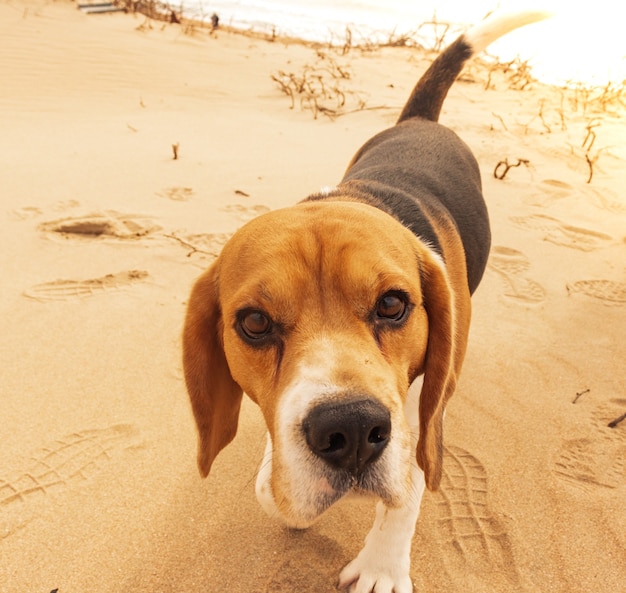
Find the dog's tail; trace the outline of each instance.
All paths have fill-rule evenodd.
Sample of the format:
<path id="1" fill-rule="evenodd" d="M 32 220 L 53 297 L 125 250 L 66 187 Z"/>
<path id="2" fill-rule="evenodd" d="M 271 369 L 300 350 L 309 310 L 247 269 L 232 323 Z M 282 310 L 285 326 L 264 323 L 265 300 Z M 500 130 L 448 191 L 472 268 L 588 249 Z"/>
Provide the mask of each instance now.
<path id="1" fill-rule="evenodd" d="M 413 117 L 419 117 L 433 121 L 438 121 L 443 102 L 450 88 L 462 70 L 465 63 L 474 55 L 483 50 L 494 41 L 500 37 L 517 28 L 540 21 L 552 16 L 551 11 L 527 10 L 500 14 L 494 13 L 459 37 L 438 56 L 417 83 L 399 118 L 398 123 Z"/>

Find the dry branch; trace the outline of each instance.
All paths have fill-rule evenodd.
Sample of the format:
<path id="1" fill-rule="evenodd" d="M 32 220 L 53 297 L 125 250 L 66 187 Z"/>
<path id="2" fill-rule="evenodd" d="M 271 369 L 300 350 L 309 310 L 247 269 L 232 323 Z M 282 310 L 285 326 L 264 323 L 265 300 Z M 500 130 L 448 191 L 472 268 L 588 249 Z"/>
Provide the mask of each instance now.
<path id="1" fill-rule="evenodd" d="M 211 252 L 201 249 L 197 247 L 191 243 L 183 239 L 172 233 L 173 234 L 164 234 L 163 236 L 167 238 L 175 240 L 175 241 L 191 250 L 187 253 L 187 257 L 189 257 L 195 253 L 199 253 L 211 256 L 212 257 L 217 257 L 218 253 Z"/>
<path id="2" fill-rule="evenodd" d="M 511 168 L 518 167 L 522 165 L 529 166 L 529 160 L 523 159 L 518 159 L 516 163 L 510 164 L 506 157 L 503 161 L 498 162 L 494 170 L 493 174 L 496 179 L 503 180 L 506 176 L 508 172 Z"/>
<path id="3" fill-rule="evenodd" d="M 573 404 L 577 404 L 576 403 L 580 397 L 590 392 L 591 390 L 588 388 L 584 390 L 576 393 L 575 397 L 572 402 Z"/>
<path id="4" fill-rule="evenodd" d="M 334 57 L 318 49 L 316 53 L 316 62 L 304 65 L 301 73 L 291 72 L 280 70 L 270 75 L 271 79 L 276 83 L 280 91 L 290 98 L 290 109 L 294 109 L 297 96 L 301 110 L 310 110 L 315 120 L 320 113 L 333 118 L 348 112 L 347 107 L 349 99 L 356 103 L 360 110 L 365 108 L 366 102 L 358 93 L 344 88 L 345 82 L 352 78 L 352 73 L 347 66 L 339 63 Z"/>
<path id="5" fill-rule="evenodd" d="M 595 164 L 598 160 L 602 151 L 601 149 L 597 151 L 595 155 L 592 156 L 591 151 L 597 137 L 595 130 L 601 123 L 601 122 L 595 119 L 591 119 L 585 128 L 586 134 L 581 147 L 585 149 L 584 157 L 588 166 L 589 172 L 586 183 L 590 184 L 593 178 Z"/>

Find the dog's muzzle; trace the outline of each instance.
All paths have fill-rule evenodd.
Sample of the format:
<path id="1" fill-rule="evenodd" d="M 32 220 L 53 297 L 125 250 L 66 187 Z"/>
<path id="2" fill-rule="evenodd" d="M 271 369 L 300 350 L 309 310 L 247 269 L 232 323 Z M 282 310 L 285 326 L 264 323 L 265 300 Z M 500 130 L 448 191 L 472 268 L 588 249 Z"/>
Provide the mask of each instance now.
<path id="1" fill-rule="evenodd" d="M 329 401 L 318 404 L 309 411 L 302 423 L 302 427 L 307 445 L 313 454 L 328 464 L 331 468 L 347 474 L 354 478 L 360 477 L 366 469 L 379 458 L 390 440 L 391 430 L 391 420 L 389 410 L 376 400 L 369 398 L 362 398 L 346 401 Z"/>

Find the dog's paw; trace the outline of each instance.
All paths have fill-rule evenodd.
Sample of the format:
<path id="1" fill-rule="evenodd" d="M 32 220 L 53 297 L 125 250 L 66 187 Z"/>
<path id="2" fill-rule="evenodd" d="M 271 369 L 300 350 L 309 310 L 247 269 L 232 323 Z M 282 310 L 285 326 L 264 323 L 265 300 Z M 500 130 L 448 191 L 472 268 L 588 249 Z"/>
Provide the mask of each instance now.
<path id="1" fill-rule="evenodd" d="M 413 588 L 409 573 L 409 564 L 396 558 L 384 557 L 374 558 L 364 554 L 365 548 L 359 555 L 342 570 L 340 574 L 338 587 L 350 593 L 412 593 Z"/>

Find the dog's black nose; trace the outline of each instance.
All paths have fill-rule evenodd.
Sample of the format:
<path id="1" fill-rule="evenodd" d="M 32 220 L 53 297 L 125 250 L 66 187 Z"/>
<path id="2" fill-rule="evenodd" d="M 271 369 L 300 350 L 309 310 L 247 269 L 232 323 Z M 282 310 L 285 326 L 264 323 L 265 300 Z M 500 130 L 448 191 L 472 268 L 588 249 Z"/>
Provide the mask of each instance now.
<path id="1" fill-rule="evenodd" d="M 373 463 L 380 455 L 388 443 L 391 433 L 391 421 L 389 411 L 380 403 L 371 399 L 361 399 L 345 402 L 325 402 L 314 407 L 304 419 L 303 428 L 307 444 L 313 453 L 333 466 L 347 471 L 357 476 L 367 465 Z"/>

